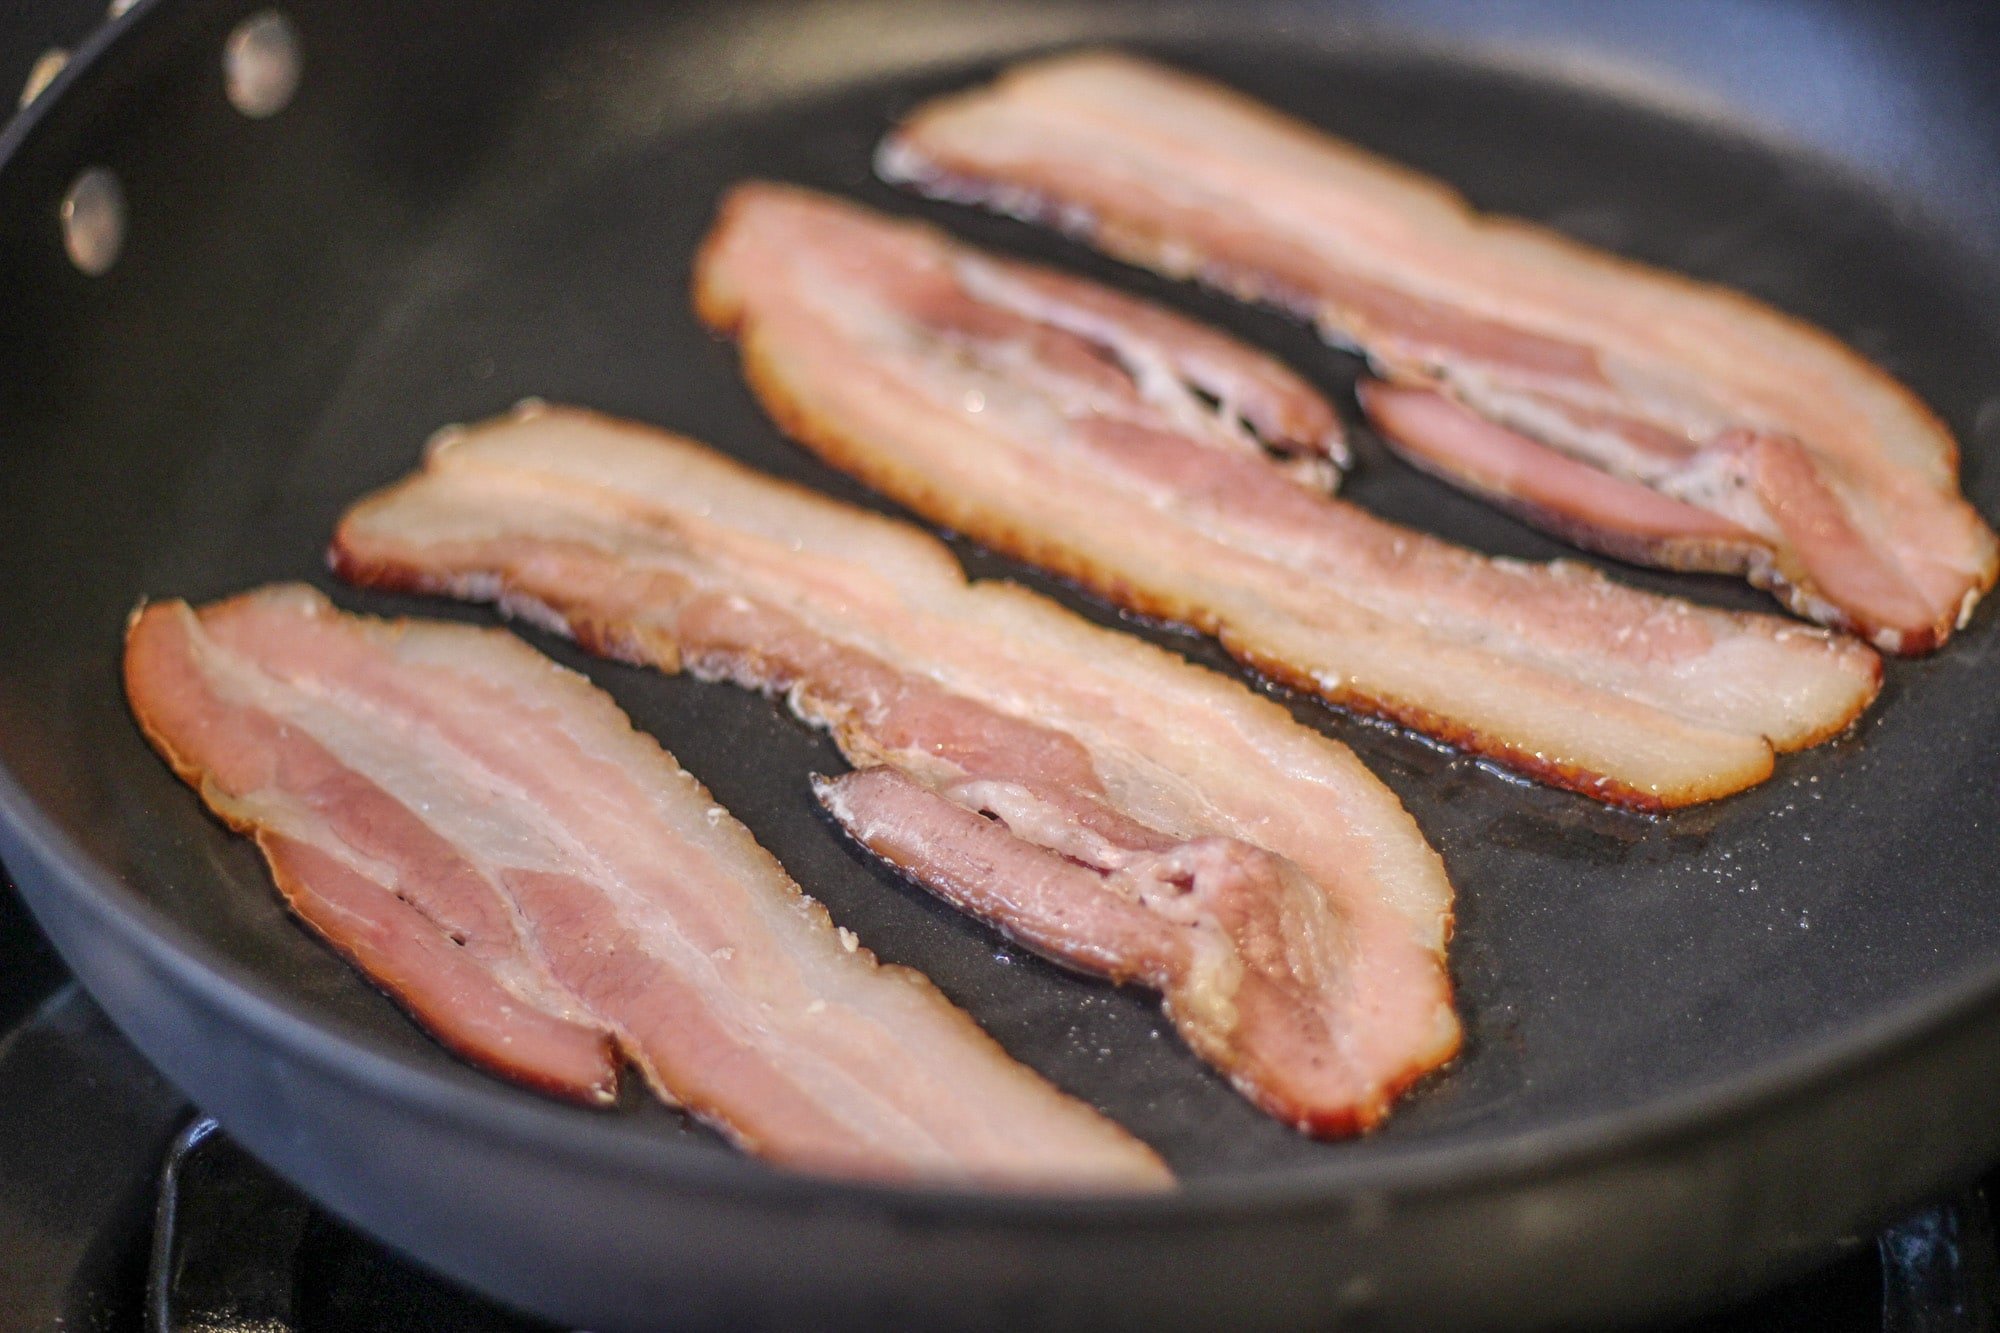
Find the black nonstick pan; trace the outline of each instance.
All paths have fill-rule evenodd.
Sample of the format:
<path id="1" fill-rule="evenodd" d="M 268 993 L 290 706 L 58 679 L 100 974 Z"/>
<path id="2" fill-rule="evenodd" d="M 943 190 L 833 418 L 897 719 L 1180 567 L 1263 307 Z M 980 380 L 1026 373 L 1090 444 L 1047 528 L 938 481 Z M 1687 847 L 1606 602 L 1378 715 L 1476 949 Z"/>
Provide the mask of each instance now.
<path id="1" fill-rule="evenodd" d="M 210 598 L 274 579 L 313 578 L 351 609 L 472 617 L 480 613 L 336 588 L 321 549 L 344 504 L 409 468 L 429 431 L 538 393 L 668 425 L 839 496 L 866 497 L 782 441 L 687 309 L 688 262 L 720 190 L 750 174 L 824 186 L 1159 297 L 1278 352 L 1344 401 L 1357 366 L 1281 320 L 1126 270 L 1017 224 L 903 198 L 869 178 L 870 148 L 898 111 L 1029 50 L 1117 42 L 1199 69 L 1456 183 L 1482 206 L 1536 217 L 1610 248 L 1743 288 L 1831 328 L 1915 386 L 1962 438 L 1968 493 L 1992 517 L 2000 491 L 2000 14 L 1975 3 L 1243 3 L 1210 6 L 1049 3 L 341 4 L 328 0 L 144 0 L 96 36 L 0 142 L 0 855 L 79 977 L 140 1048 L 249 1148 L 343 1215 L 425 1263 L 527 1309 L 599 1330 L 657 1327 L 1551 1327 L 1689 1311 L 1819 1259 L 1832 1241 L 2000 1157 L 2000 616 L 1988 609 L 1941 655 L 1890 666 L 1884 698 L 1850 739 L 1784 761 L 1771 784 L 1717 805 L 1653 821 L 1518 783 L 1409 736 L 1294 700 L 1297 716 L 1351 744 L 1402 797 L 1445 858 L 1460 892 L 1453 967 L 1470 1034 L 1466 1052 L 1365 1141 L 1315 1144 L 1255 1115 L 1174 1041 L 1149 998 L 1063 975 L 854 857 L 815 813 L 806 774 L 839 767 L 829 746 L 754 696 L 600 663 L 530 635 L 607 687 L 875 950 L 924 970 L 1018 1055 L 1154 1142 L 1185 1178 L 1178 1196 L 1140 1201 L 1002 1197 L 850 1186 L 768 1171 L 639 1099 L 607 1114 L 555 1105 L 460 1066 L 283 913 L 253 851 L 212 822 L 139 739 L 116 684 L 121 625 L 142 595 Z M 1553 544 L 1396 464 L 1366 438 L 1351 494 L 1377 511 L 1491 551 L 1545 558 Z M 1735 584 L 1619 570 L 1619 577 L 1727 605 L 1762 605 Z M 1106 607 L 961 544 L 976 573 L 1021 578 L 1108 622 Z M 265 12 L 241 43 L 277 61 L 224 80 L 231 33 Z M 1204 641 L 1129 625 L 1226 672 Z"/>

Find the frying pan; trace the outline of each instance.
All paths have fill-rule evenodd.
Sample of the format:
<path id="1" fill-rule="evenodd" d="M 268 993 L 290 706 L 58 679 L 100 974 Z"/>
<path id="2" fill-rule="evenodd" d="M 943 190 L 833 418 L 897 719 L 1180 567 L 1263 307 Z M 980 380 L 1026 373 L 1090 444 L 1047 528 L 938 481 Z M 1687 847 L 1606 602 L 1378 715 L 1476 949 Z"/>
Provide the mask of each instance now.
<path id="1" fill-rule="evenodd" d="M 1016 1054 L 1156 1143 L 1186 1180 L 1169 1199 L 1024 1198 L 835 1183 L 766 1170 L 641 1097 L 608 1114 L 558 1106 L 458 1065 L 282 912 L 252 849 L 216 826 L 140 741 L 116 688 L 120 624 L 141 595 L 210 598 L 273 579 L 313 578 L 342 505 L 409 468 L 429 430 L 539 393 L 677 427 L 775 473 L 866 501 L 776 435 L 687 310 L 687 264 L 720 189 L 747 174 L 794 179 L 937 220 L 980 243 L 1057 262 L 1179 306 L 1278 352 L 1343 400 L 1357 367 L 1280 320 L 1131 272 L 1011 222 L 903 199 L 869 179 L 869 148 L 895 113 L 1026 51 L 1118 42 L 1203 70 L 1457 184 L 1483 206 L 1540 218 L 1599 244 L 1748 290 L 1833 329 L 1915 386 L 1965 441 L 1968 491 L 1990 516 L 2000 505 L 2000 22 L 1981 5 L 1754 2 L 1130 5 L 1024 0 L 968 8 L 937 3 L 538 4 L 517 0 L 369 6 L 278 0 L 303 64 L 288 106 L 251 118 L 226 98 L 220 54 L 251 0 L 145 0 L 93 38 L 0 143 L 0 854 L 76 974 L 139 1047 L 252 1150 L 339 1213 L 426 1264 L 530 1310 L 589 1327 L 1554 1326 L 1690 1311 L 1811 1263 L 1838 1237 L 2000 1157 L 2000 809 L 1991 768 L 2000 725 L 1992 612 L 1936 658 L 1890 665 L 1883 699 L 1851 738 L 1785 761 L 1767 786 L 1714 806 L 1652 821 L 1518 783 L 1412 737 L 1283 695 L 1303 721 L 1351 743 L 1404 800 L 1445 858 L 1460 892 L 1452 965 L 1470 1035 L 1465 1054 L 1362 1142 L 1313 1144 L 1257 1116 L 1177 1045 L 1149 998 L 1058 973 L 853 856 L 814 812 L 805 775 L 839 766 L 827 745 L 754 696 L 548 651 L 602 683 L 883 957 L 921 967 Z M 1367 438 L 1352 494 L 1373 510 L 1493 552 L 1546 558 L 1553 544 L 1399 467 Z M 65 255 L 61 201 L 88 167 L 110 171 L 123 195 L 122 247 L 95 277 Z M 1014 577 L 1227 672 L 1216 652 L 962 545 L 975 573 Z M 1620 570 L 1620 578 L 1733 606 L 1762 605 L 1738 585 Z M 480 612 L 332 589 L 349 608 L 478 618 Z"/>

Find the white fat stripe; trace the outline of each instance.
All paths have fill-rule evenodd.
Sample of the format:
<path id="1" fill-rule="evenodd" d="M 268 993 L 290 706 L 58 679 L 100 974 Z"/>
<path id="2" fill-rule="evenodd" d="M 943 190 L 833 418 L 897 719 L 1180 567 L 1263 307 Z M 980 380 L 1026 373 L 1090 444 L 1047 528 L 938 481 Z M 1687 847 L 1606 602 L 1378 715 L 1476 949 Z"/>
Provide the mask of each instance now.
<path id="1" fill-rule="evenodd" d="M 234 700 L 259 706 L 312 738 L 342 763 L 375 783 L 469 858 L 513 914 L 518 934 L 531 941 L 535 936 L 503 882 L 509 869 L 576 875 L 608 895 L 635 936 L 678 973 L 711 975 L 701 991 L 711 1004 L 723 999 L 716 1017 L 750 1045 L 768 1048 L 774 1027 L 791 1028 L 792 1018 L 742 992 L 737 979 L 761 974 L 748 968 L 726 976 L 707 953 L 690 945 L 673 913 L 631 880 L 630 867 L 616 864 L 554 818 L 528 789 L 486 766 L 477 765 L 439 732 L 435 719 L 388 708 L 378 699 L 332 682 L 283 681 L 230 654 L 204 635 L 203 664 Z M 786 1076 L 808 1087 L 815 1103 L 834 1109 L 856 1134 L 865 1129 L 898 1143 L 927 1142 L 941 1161 L 947 1148 L 878 1088 L 863 1081 L 823 1042 L 792 1047 L 772 1063 Z M 789 888 L 776 903 L 757 897 L 771 924 L 802 921 L 799 898 Z M 567 1017 L 586 1022 L 608 1022 L 550 975 L 541 987 L 568 1001 Z M 548 1007 L 514 975 L 509 989 L 536 1008 Z M 826 956 L 847 956 L 835 938 Z M 797 957 L 780 945 L 775 954 L 793 963 Z M 707 871 L 720 877 L 726 873 L 711 861 Z M 813 932 L 794 930 L 794 945 Z M 439 692 L 434 702 L 445 704 L 450 692 Z"/>

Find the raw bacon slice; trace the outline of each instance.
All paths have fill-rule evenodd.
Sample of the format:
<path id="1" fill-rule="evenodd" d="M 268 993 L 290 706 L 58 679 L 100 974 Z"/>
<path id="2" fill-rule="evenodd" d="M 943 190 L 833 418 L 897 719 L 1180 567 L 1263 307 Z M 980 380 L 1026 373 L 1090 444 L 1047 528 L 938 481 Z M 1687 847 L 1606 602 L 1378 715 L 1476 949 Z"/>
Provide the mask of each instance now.
<path id="1" fill-rule="evenodd" d="M 291 908 L 456 1052 L 512 1079 L 590 1103 L 612 1100 L 619 1053 L 633 1061 L 661 1098 L 686 1107 L 747 1149 L 785 1164 L 846 1175 L 973 1180 L 1013 1188 L 1157 1188 L 1169 1180 L 1157 1157 L 1127 1133 L 1017 1064 L 916 972 L 876 964 L 670 756 L 591 685 L 498 630 L 344 616 L 310 588 L 273 587 L 197 610 L 180 601 L 151 604 L 133 618 L 125 658 L 127 694 L 145 735 L 222 820 L 255 838 Z"/>
<path id="2" fill-rule="evenodd" d="M 1024 64 L 985 87 L 922 105 L 882 144 L 880 174 L 925 192 L 1052 224 L 1126 260 L 1283 308 L 1315 324 L 1328 341 L 1364 352 L 1384 379 L 1441 395 L 1521 440 L 1472 452 L 1466 431 L 1435 409 L 1373 414 L 1388 436 L 1426 466 L 1580 543 L 1653 564 L 1743 573 L 1801 614 L 1863 635 L 1889 652 L 1928 652 L 1963 623 L 2000 568 L 2000 544 L 1958 491 L 1956 446 L 1944 425 L 1901 384 L 1828 335 L 1740 294 L 1621 260 L 1532 225 L 1479 215 L 1449 189 L 1201 79 L 1120 55 L 1086 54 Z M 1574 491 L 1565 462 L 1607 475 L 1587 505 L 1550 504 L 1549 490 Z M 1708 516 L 1661 530 L 1673 504 Z"/>
<path id="3" fill-rule="evenodd" d="M 1188 1043 L 1266 1111 L 1317 1135 L 1351 1132 L 1379 1121 L 1400 1089 L 1453 1055 L 1460 1037 L 1443 960 L 1451 893 L 1440 863 L 1398 801 L 1343 747 L 1298 724 L 1274 702 L 1132 637 L 1095 627 L 1013 584 L 969 584 L 944 546 L 917 530 L 755 474 L 689 441 L 580 412 L 529 405 L 503 420 L 442 434 L 419 475 L 357 505 L 339 525 L 332 557 L 337 571 L 363 584 L 487 599 L 611 655 L 766 691 L 832 734 L 860 773 L 821 786 L 823 800 L 850 833 L 930 888 L 1053 958 L 1097 974 L 1159 988 Z"/>
<path id="4" fill-rule="evenodd" d="M 1300 481 L 1294 465 L 1224 442 L 1222 427 L 1146 407 L 1180 400 L 1127 360 L 1115 333 L 1099 329 L 1085 349 L 1012 306 L 986 317 L 991 260 L 929 229 L 786 186 L 747 185 L 732 193 L 699 261 L 695 295 L 706 320 L 741 339 L 745 372 L 772 415 L 812 450 L 936 521 L 1084 582 L 1123 605 L 1213 632 L 1238 657 L 1333 701 L 1390 717 L 1538 778 L 1603 800 L 1653 811 L 1715 798 L 1766 779 L 1776 751 L 1815 744 L 1843 730 L 1876 694 L 1880 662 L 1867 646 L 1772 617 L 1721 613 L 1623 588 L 1578 566 L 1493 560 L 1377 519 Z M 1573 463 L 1573 509 L 1607 501 L 1597 492 L 1620 484 Z M 1009 264 L 1042 284 L 1096 293 L 1087 283 Z M 1089 365 L 1089 393 L 1065 368 Z"/>

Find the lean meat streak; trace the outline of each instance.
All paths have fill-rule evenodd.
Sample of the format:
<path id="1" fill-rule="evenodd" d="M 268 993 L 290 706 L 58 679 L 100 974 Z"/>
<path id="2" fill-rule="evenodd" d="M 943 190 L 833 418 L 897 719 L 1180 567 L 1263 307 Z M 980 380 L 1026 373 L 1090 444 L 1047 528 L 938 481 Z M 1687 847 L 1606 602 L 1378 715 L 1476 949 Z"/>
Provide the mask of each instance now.
<path id="1" fill-rule="evenodd" d="M 288 906 L 450 1048 L 501 1075 L 587 1104 L 611 1101 L 621 1060 L 631 1061 L 658 1095 L 705 1120 L 746 1150 L 801 1169 L 852 1176 L 973 1182 L 1014 1189 L 1150 1189 L 1170 1183 L 1158 1158 L 1124 1131 L 1016 1062 L 917 972 L 878 964 L 654 740 L 636 731 L 608 696 L 501 630 L 345 616 L 310 588 L 284 585 L 197 609 L 175 600 L 146 606 L 130 625 L 125 661 L 127 696 L 146 736 L 219 817 L 256 841 Z"/>
<path id="2" fill-rule="evenodd" d="M 578 411 L 530 405 L 507 417 L 439 437 L 420 474 L 356 506 L 338 528 L 333 561 L 342 575 L 367 585 L 488 599 L 610 655 L 766 691 L 833 735 L 858 772 L 818 784 L 823 804 L 852 836 L 929 889 L 1047 956 L 1081 970 L 1158 989 L 1186 1042 L 1266 1111 L 1314 1134 L 1344 1134 L 1378 1122 L 1401 1088 L 1450 1057 L 1460 1041 L 1444 964 L 1452 895 L 1441 864 L 1399 802 L 1348 751 L 1237 684 L 1006 583 L 968 583 L 945 547 L 920 531 L 761 476 L 691 441 Z"/>
<path id="3" fill-rule="evenodd" d="M 1488 557 L 1379 519 L 1325 492 L 1333 417 L 1309 389 L 1262 356 L 1168 313 L 1071 277 L 992 258 L 923 227 L 790 187 L 750 184 L 731 194 L 699 260 L 695 295 L 706 320 L 739 339 L 745 373 L 772 416 L 810 449 L 936 522 L 1081 581 L 1123 605 L 1212 632 L 1238 658 L 1334 702 L 1386 716 L 1537 778 L 1610 802 L 1654 811 L 1720 797 L 1769 778 L 1776 752 L 1816 744 L 1844 730 L 1876 694 L 1881 663 L 1866 645 L 1774 616 L 1727 613 L 1622 587 L 1574 563 L 1534 564 Z"/>
<path id="4" fill-rule="evenodd" d="M 937 197 L 973 202 L 1058 227 L 1126 260 L 1281 308 L 1313 324 L 1330 343 L 1362 351 L 1388 386 L 1367 396 L 1372 420 L 1414 461 L 1581 545 L 1671 568 L 1741 573 L 1802 615 L 1861 635 L 1890 653 L 1922 653 L 1943 643 L 1995 581 L 2000 544 L 1958 491 L 1956 442 L 1910 390 L 1829 335 L 1741 294 L 1623 260 L 1526 223 L 1478 214 L 1450 189 L 1205 80 L 1132 58 L 1089 53 L 1022 65 L 984 87 L 921 105 L 881 146 L 882 175 Z"/>

